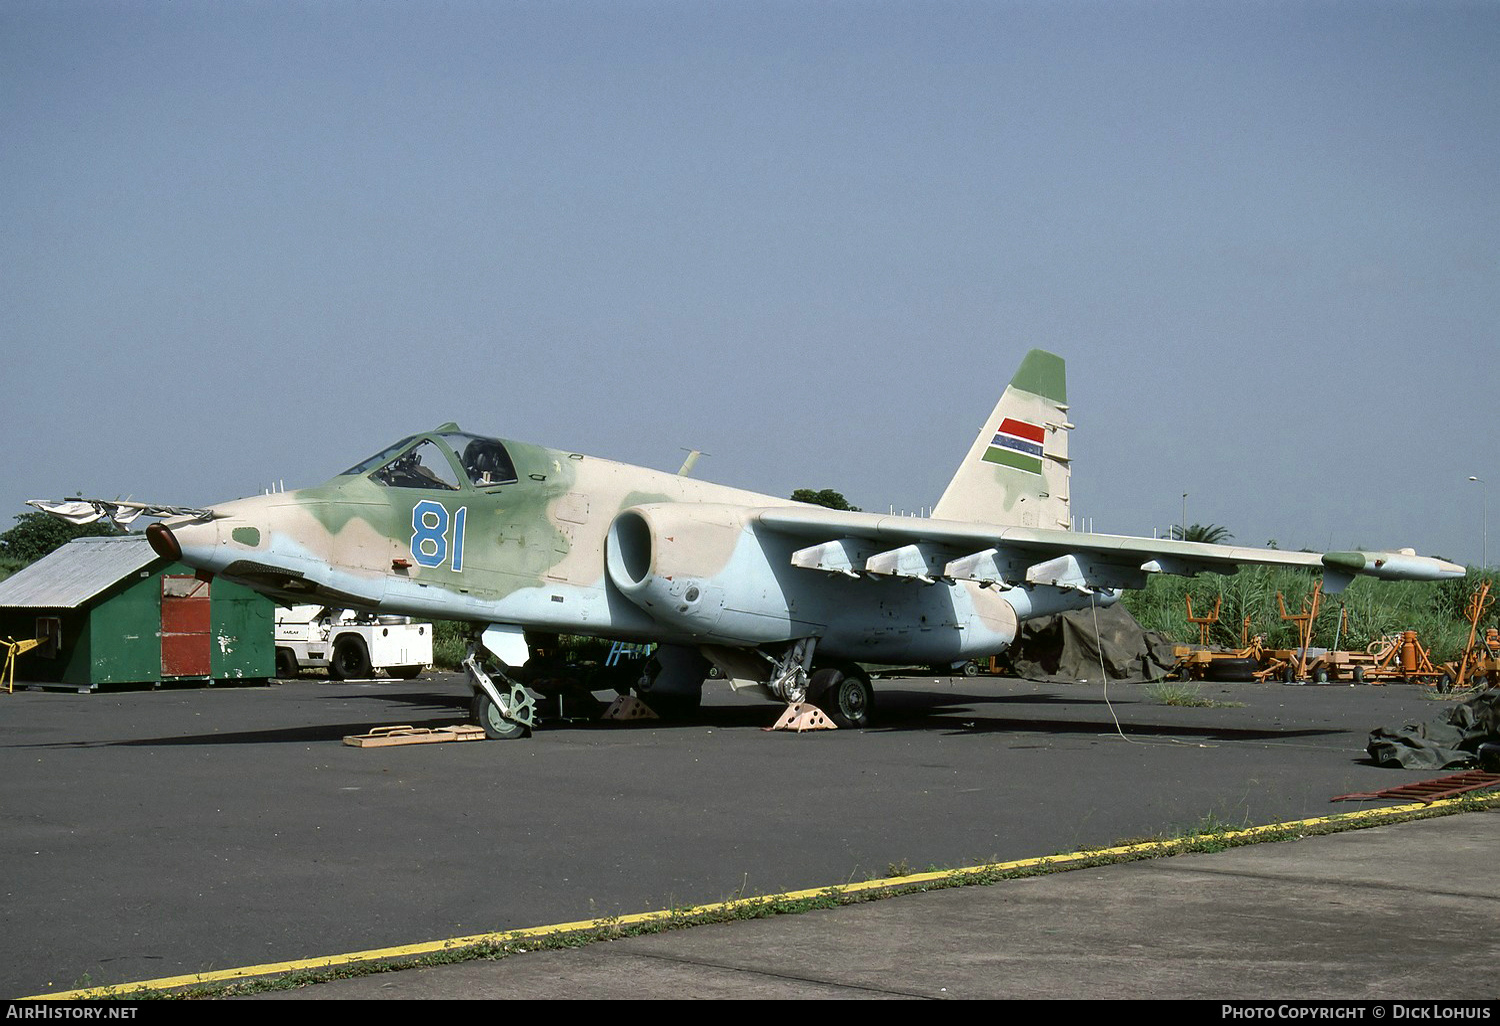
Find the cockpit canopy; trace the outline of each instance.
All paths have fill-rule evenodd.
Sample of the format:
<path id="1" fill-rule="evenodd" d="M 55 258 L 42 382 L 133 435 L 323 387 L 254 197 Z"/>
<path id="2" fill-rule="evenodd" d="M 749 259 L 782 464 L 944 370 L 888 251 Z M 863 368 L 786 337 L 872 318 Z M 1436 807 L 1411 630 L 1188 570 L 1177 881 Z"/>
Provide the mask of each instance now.
<path id="1" fill-rule="evenodd" d="M 517 481 L 514 463 L 501 440 L 474 435 L 457 430 L 455 425 L 453 430 L 440 429 L 432 433 L 409 436 L 343 472 L 340 476 L 368 475 L 374 482 L 387 487 L 458 491 L 465 487 L 486 488 Z"/>

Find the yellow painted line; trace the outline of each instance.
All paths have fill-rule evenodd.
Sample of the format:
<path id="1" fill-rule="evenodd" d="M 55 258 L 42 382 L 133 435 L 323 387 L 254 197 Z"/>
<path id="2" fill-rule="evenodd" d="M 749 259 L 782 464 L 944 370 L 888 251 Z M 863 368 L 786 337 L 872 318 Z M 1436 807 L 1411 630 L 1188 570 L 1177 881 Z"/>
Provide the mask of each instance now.
<path id="1" fill-rule="evenodd" d="M 71 1000 L 124 998 L 141 991 L 151 992 L 305 971 L 320 970 L 397 958 L 412 958 L 487 944 L 498 944 L 579 932 L 684 920 L 712 913 L 724 913 L 786 901 L 805 900 L 834 893 L 847 895 L 949 881 L 975 875 L 1004 873 L 1036 868 L 1066 869 L 1073 863 L 1147 853 L 1167 855 L 1202 838 L 1197 836 L 1032 858 L 800 890 L 773 895 L 735 899 L 678 910 L 656 911 L 481 934 L 414 944 L 162 978 L 145 981 L 35 995 L 18 1000 Z M 1372 822 L 1420 811 L 1440 809 L 1460 803 L 1461 799 L 1449 799 L 1429 804 L 1418 803 L 1246 828 L 1212 835 L 1225 840 L 1244 840 L 1266 835 L 1333 824 L 1350 825 Z"/>

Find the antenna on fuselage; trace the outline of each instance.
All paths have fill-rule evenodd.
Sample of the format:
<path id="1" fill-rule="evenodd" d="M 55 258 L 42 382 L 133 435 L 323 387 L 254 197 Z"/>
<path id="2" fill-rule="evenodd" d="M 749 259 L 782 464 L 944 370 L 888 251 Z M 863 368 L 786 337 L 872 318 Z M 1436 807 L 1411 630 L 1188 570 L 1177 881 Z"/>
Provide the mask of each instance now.
<path id="1" fill-rule="evenodd" d="M 679 447 L 690 454 L 684 461 L 681 467 L 677 473 L 678 476 L 690 476 L 692 469 L 701 455 L 713 455 L 697 450 L 691 450 L 686 447 Z"/>

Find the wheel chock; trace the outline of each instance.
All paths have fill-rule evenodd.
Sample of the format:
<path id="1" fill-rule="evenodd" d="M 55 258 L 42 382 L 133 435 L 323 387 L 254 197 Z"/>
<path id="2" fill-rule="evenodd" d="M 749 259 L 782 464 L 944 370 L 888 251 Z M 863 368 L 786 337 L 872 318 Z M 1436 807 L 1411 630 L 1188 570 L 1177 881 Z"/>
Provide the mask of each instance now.
<path id="1" fill-rule="evenodd" d="M 624 720 L 659 719 L 658 715 L 647 705 L 635 696 L 626 694 L 618 696 L 615 700 L 602 715 L 600 719 L 611 720 Z"/>
<path id="2" fill-rule="evenodd" d="M 802 732 L 812 730 L 833 730 L 838 729 L 836 724 L 832 722 L 820 708 L 809 703 L 794 703 L 788 705 L 776 723 L 771 728 L 764 728 L 771 731 L 789 731 Z"/>

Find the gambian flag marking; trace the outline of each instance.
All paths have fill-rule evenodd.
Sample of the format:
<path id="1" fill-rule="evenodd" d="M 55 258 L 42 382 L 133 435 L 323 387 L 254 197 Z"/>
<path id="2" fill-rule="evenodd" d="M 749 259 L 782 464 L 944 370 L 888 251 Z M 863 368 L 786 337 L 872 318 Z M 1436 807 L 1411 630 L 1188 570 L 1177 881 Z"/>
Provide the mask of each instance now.
<path id="1" fill-rule="evenodd" d="M 1005 417 L 983 457 L 985 461 L 1040 475 L 1042 471 L 1043 444 L 1045 437 L 1045 430 L 1040 426 Z"/>

